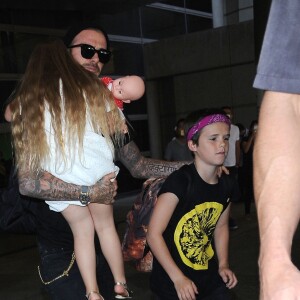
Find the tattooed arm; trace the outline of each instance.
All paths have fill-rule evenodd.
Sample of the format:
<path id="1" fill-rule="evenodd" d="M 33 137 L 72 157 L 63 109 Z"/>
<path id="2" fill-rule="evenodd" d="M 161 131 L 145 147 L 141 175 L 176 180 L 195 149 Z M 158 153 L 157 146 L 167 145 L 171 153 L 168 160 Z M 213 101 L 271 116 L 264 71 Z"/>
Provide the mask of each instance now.
<path id="1" fill-rule="evenodd" d="M 118 150 L 118 158 L 123 164 L 130 172 L 133 177 L 138 178 L 144 178 L 168 176 L 170 174 L 174 171 L 178 169 L 185 164 L 191 163 L 182 161 L 178 162 L 172 162 L 160 160 L 149 158 L 144 157 L 135 143 L 132 141 L 127 144 Z"/>
<path id="2" fill-rule="evenodd" d="M 55 177 L 51 174 L 45 171 L 41 171 L 36 175 L 34 175 L 28 171 L 18 171 L 19 183 L 19 189 L 21 194 L 27 196 L 45 200 L 59 201 L 62 200 L 78 200 L 81 190 L 81 186 L 65 182 Z M 115 179 L 112 183 L 109 179 L 115 178 L 115 173 L 110 173 L 102 178 L 94 185 L 89 187 L 89 194 L 92 202 L 95 202 L 105 204 L 109 204 L 114 202 L 114 197 L 116 196 L 117 184 Z"/>

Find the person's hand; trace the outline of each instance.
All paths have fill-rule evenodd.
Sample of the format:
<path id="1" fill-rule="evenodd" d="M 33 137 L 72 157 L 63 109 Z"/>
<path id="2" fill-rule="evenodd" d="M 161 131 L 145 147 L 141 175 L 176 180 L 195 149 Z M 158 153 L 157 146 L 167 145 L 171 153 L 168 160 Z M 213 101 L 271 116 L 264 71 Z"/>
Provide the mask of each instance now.
<path id="1" fill-rule="evenodd" d="M 115 172 L 113 172 L 108 174 L 103 177 L 94 185 L 90 188 L 90 194 L 91 202 L 93 203 L 108 204 L 112 204 L 117 193 L 117 180 L 115 179 L 116 175 Z"/>
<path id="2" fill-rule="evenodd" d="M 198 294 L 198 291 L 196 286 L 193 281 L 192 281 L 188 278 L 184 276 L 174 282 L 174 284 L 179 300 L 195 300 L 196 298 L 195 294 Z"/>
<path id="3" fill-rule="evenodd" d="M 229 170 L 224 166 L 220 166 L 218 169 L 217 173 L 218 177 L 222 177 L 220 176 L 224 173 L 227 175 L 229 175 Z"/>
<path id="4" fill-rule="evenodd" d="M 11 122 L 12 118 L 12 113 L 10 108 L 10 104 L 9 106 L 8 104 L 5 110 L 4 117 L 7 122 Z"/>
<path id="5" fill-rule="evenodd" d="M 229 289 L 233 289 L 231 288 L 235 287 L 238 282 L 236 277 L 234 273 L 227 267 L 220 267 L 219 270 L 219 274 L 226 285 L 226 287 Z"/>
<path id="6" fill-rule="evenodd" d="M 300 274 L 299 270 L 295 267 L 291 261 L 281 262 L 271 263 L 261 269 L 260 274 L 261 272 L 260 279 L 261 283 L 260 288 L 260 300 L 280 300 L 284 299 L 295 300 L 300 300 Z"/>

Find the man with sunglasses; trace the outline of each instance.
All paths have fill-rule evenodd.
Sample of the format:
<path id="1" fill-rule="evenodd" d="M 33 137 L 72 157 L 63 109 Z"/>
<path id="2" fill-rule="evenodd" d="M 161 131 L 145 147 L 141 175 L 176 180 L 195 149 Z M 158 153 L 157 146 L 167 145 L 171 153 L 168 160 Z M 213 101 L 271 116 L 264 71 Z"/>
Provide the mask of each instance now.
<path id="1" fill-rule="evenodd" d="M 80 24 L 80 25 L 72 27 L 67 33 L 63 39 L 65 44 L 70 51 L 74 59 L 87 70 L 97 75 L 100 75 L 101 70 L 104 64 L 110 60 L 111 54 L 109 47 L 110 46 L 108 37 L 104 30 L 96 24 Z"/>
<path id="2" fill-rule="evenodd" d="M 85 293 L 85 288 L 75 261 L 72 255 L 73 251 L 73 235 L 67 223 L 61 215 L 51 211 L 43 201 L 38 201 L 33 198 L 55 199 L 59 200 L 87 198 L 88 202 L 111 203 L 116 195 L 117 185 L 116 181 L 111 181 L 115 174 L 107 175 L 99 182 L 90 188 L 90 193 L 86 194 L 82 187 L 64 182 L 45 172 L 41 172 L 34 180 L 25 174 L 20 181 L 22 190 L 26 190 L 27 195 L 34 198 L 24 197 L 20 198 L 17 192 L 11 192 L 18 190 L 18 183 L 16 177 L 12 176 L 10 188 L 2 194 L 2 199 L 0 205 L 0 226 L 2 230 L 14 232 L 32 232 L 37 234 L 38 244 L 41 260 L 39 271 L 40 277 L 52 299 L 63 299 L 82 300 Z M 99 75 L 104 64 L 108 62 L 111 54 L 109 50 L 109 40 L 104 30 L 96 24 L 89 23 L 79 25 L 71 28 L 64 37 L 64 43 L 69 48 L 73 58 L 89 72 Z M 127 143 L 116 152 L 119 159 L 135 178 L 144 178 L 166 176 L 184 164 L 184 162 L 168 162 L 146 158 L 141 154 L 136 144 L 128 138 Z M 114 283 L 110 270 L 99 247 L 97 253 L 97 277 L 100 284 L 101 294 L 107 299 L 111 299 Z M 9 104 L 6 113 L 6 118 L 9 119 Z"/>

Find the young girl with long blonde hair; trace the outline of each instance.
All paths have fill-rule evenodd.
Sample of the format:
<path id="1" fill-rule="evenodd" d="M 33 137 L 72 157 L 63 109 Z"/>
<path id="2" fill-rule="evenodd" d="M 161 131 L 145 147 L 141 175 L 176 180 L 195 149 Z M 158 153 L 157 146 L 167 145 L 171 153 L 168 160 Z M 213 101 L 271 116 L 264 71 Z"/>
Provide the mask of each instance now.
<path id="1" fill-rule="evenodd" d="M 30 169 L 32 176 L 38 176 L 39 170 L 45 170 L 62 180 L 82 186 L 82 193 L 79 199 L 70 199 L 73 201 L 47 201 L 51 209 L 62 213 L 70 226 L 74 237 L 74 249 L 77 263 L 86 287 L 86 296 L 89 300 L 104 299 L 100 294 L 96 277 L 96 267 L 94 243 L 94 231 L 96 230 L 104 254 L 114 275 L 116 299 L 124 299 L 131 298 L 131 292 L 127 289 L 120 243 L 114 224 L 112 205 L 90 203 L 88 195 L 90 186 L 107 174 L 113 172 L 117 175 L 118 169 L 113 163 L 114 155 L 114 146 L 122 145 L 124 134 L 124 116 L 117 107 L 109 91 L 97 76 L 87 71 L 73 59 L 62 42 L 58 40 L 39 45 L 32 54 L 24 75 L 20 83 L 10 106 L 12 113 L 12 131 L 18 172 Z"/>

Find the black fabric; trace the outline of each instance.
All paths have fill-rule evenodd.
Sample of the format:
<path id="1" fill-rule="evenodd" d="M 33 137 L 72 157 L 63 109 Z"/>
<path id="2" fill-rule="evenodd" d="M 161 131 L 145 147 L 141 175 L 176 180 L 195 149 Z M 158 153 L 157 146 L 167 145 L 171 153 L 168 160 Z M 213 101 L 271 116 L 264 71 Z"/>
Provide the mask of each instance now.
<path id="1" fill-rule="evenodd" d="M 216 289 L 208 296 L 202 299 L 205 300 L 229 300 L 233 298 L 230 295 L 230 293 L 225 284 L 222 284 L 221 286 Z M 175 300 L 179 298 L 177 296 L 173 296 L 173 298 L 167 298 L 169 299 L 164 298 L 161 298 L 156 295 L 153 295 L 153 300 Z"/>
<path id="2" fill-rule="evenodd" d="M 253 141 L 247 153 L 244 152 L 243 157 L 244 158 L 243 162 L 243 166 L 240 174 L 241 178 L 241 182 L 243 187 L 242 194 L 242 200 L 244 201 L 245 207 L 245 214 L 250 214 L 251 210 L 251 203 L 254 199 L 253 175 L 253 154 L 254 146 Z M 243 141 L 247 141 L 248 137 Z"/>
<path id="3" fill-rule="evenodd" d="M 51 248 L 68 248 L 73 249 L 73 236 L 70 228 L 68 224 L 60 213 L 56 213 L 50 210 L 48 205 L 42 200 L 32 198 L 21 195 L 20 196 L 17 175 L 13 168 L 10 173 L 9 184 L 7 188 L 1 190 L 0 217 L 0 227 L 2 231 L 13 233 L 37 233 L 38 241 L 44 245 Z"/>
<path id="4" fill-rule="evenodd" d="M 11 233 L 36 233 L 36 229 L 35 214 L 37 207 L 37 202 L 33 199 L 23 196 L 22 199 L 19 193 L 17 174 L 12 167 L 9 177 L 9 183 L 8 187 L 0 190 L 0 230 Z"/>
<path id="5" fill-rule="evenodd" d="M 229 173 L 230 174 L 225 177 L 231 177 L 232 182 L 233 186 L 232 194 L 231 198 L 231 202 L 237 202 L 239 201 L 241 197 L 241 193 L 239 185 L 238 176 L 238 174 L 239 168 L 235 167 L 225 167 L 228 169 Z"/>
<path id="6" fill-rule="evenodd" d="M 83 300 L 87 298 L 85 296 L 86 292 L 85 287 L 81 278 L 80 272 L 75 260 L 75 262 L 67 276 L 57 280 L 48 285 L 44 286 L 52 300 Z M 45 282 L 50 281 L 63 273 L 61 272 L 67 269 L 70 263 L 72 255 L 72 251 L 68 251 L 64 249 L 49 251 L 49 249 L 40 248 L 41 256 L 41 264 L 40 268 L 42 277 Z M 98 253 L 96 257 L 97 270 L 96 268 L 97 275 L 97 279 L 99 283 L 100 292 L 105 299 L 112 299 L 114 282 L 111 273 L 106 271 L 108 267 L 107 263 L 104 258 L 103 255 Z"/>

